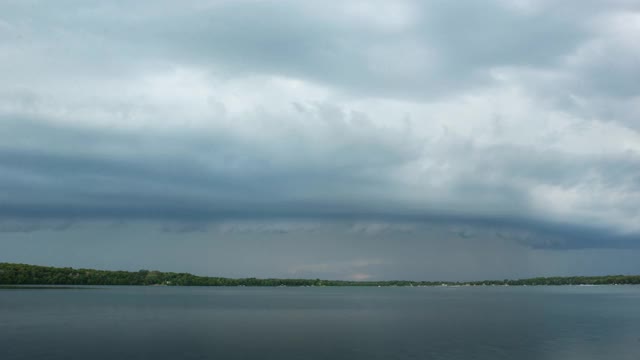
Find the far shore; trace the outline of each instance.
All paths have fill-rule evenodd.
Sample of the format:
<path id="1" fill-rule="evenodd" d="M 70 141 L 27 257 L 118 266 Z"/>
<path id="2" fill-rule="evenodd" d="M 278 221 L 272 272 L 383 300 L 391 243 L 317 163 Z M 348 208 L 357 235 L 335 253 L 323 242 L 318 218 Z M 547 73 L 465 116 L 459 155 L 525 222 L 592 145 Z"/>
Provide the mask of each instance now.
<path id="1" fill-rule="evenodd" d="M 522 279 L 516 279 L 469 281 L 422 281 L 400 280 L 363 281 L 341 280 L 305 279 L 275 278 L 234 278 L 199 276 L 187 273 L 181 273 L 141 270 L 136 272 L 128 271 L 116 271 L 51 267 L 24 264 L 0 263 L 0 288 L 9 289 L 17 286 L 21 289 L 32 287 L 36 289 L 50 288 L 60 289 L 66 286 L 101 286 L 105 285 L 118 286 L 126 285 L 145 286 L 215 286 L 232 287 L 237 286 L 260 287 L 317 287 L 340 286 L 381 287 L 439 287 L 486 286 L 556 286 L 563 285 L 584 286 L 607 285 L 640 285 L 640 275 L 575 276 L 565 277 L 541 277 Z"/>

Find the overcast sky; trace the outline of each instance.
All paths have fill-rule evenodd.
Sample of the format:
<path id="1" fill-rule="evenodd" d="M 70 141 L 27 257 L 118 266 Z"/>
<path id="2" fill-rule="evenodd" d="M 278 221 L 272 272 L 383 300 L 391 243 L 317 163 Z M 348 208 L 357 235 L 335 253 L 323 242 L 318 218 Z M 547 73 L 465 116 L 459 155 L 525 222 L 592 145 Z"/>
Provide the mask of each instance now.
<path id="1" fill-rule="evenodd" d="M 519 1 L 54 1 L 3 0 L 0 7 L 0 261 L 110 269 L 187 271 L 203 275 L 446 280 L 581 274 L 640 273 L 640 1 Z"/>

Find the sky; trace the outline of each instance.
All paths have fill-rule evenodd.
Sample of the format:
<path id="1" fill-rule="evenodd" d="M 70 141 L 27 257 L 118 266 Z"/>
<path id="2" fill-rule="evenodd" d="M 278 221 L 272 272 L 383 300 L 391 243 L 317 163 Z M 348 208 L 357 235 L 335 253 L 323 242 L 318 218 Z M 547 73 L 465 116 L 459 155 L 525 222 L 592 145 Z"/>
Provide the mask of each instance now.
<path id="1" fill-rule="evenodd" d="M 350 1 L 51 1 L 2 0 L 0 8 L 0 262 L 126 270 L 155 269 L 218 276 L 293 277 L 339 279 L 477 280 L 562 275 L 640 274 L 640 41 L 640 2 L 636 0 Z"/>

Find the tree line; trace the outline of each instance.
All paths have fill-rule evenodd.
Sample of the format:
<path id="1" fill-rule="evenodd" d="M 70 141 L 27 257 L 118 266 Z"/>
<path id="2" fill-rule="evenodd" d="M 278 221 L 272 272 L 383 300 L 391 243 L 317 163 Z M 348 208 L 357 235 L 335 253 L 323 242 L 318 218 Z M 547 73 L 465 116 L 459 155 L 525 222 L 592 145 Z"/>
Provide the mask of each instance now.
<path id="1" fill-rule="evenodd" d="M 431 281 L 354 281 L 310 279 L 243 278 L 206 277 L 183 273 L 140 270 L 136 272 L 126 271 L 114 271 L 87 269 L 76 269 L 69 267 L 53 267 L 8 263 L 0 263 L 0 285 L 154 285 L 177 286 L 349 286 L 472 286 L 491 285 L 495 286 L 552 285 L 595 285 L 618 284 L 640 284 L 640 275 L 583 276 L 565 277 L 542 277 L 513 280 L 508 279 L 465 282 Z"/>

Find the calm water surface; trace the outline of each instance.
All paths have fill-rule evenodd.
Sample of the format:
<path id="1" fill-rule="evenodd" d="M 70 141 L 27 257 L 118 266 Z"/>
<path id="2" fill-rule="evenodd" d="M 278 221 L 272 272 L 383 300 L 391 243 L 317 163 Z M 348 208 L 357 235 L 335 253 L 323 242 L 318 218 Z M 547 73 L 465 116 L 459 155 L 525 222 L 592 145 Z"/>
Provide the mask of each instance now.
<path id="1" fill-rule="evenodd" d="M 640 286 L 568 287 L 319 288 L 243 288 L 107 287 L 94 289 L 0 290 L 0 359 L 379 359 L 621 359 L 640 360 Z"/>

